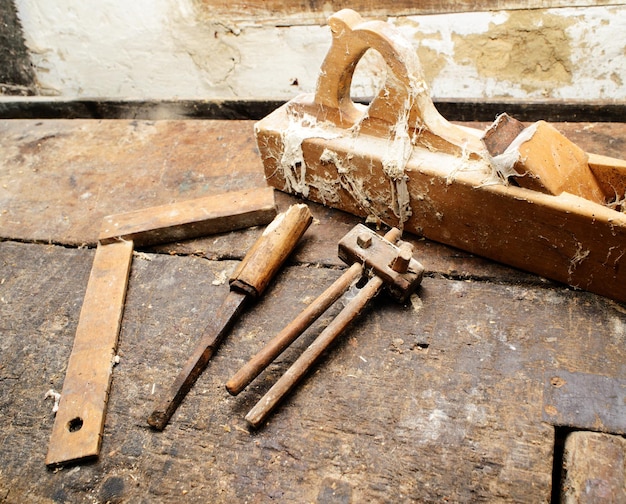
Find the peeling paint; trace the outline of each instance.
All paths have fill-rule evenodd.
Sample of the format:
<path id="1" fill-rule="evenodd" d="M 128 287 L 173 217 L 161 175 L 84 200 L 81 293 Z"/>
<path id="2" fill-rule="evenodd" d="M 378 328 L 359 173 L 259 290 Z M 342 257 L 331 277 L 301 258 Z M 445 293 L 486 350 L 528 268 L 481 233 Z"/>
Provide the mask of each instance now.
<path id="1" fill-rule="evenodd" d="M 329 27 L 316 25 L 273 26 L 267 22 L 237 22 L 225 15 L 215 16 L 202 0 L 138 0 L 130 3 L 117 0 L 39 2 L 35 0 L 15 0 L 41 94 L 68 97 L 222 99 L 230 98 L 291 99 L 295 94 L 314 92 L 320 66 L 329 46 Z M 626 52 L 623 35 L 626 30 L 626 8 L 597 6 L 510 11 L 472 12 L 398 17 L 389 19 L 412 44 L 422 63 L 423 71 L 435 97 L 477 100 L 498 97 L 523 99 L 545 97 L 578 100 L 626 100 Z M 353 81 L 353 96 L 373 97 L 385 78 L 386 65 L 368 50 Z"/>
<path id="2" fill-rule="evenodd" d="M 488 31 L 482 34 L 464 35 L 453 34 L 452 38 L 455 45 L 455 60 L 460 64 L 474 65 L 480 75 L 517 82 L 528 91 L 572 83 L 571 41 L 566 29 L 575 23 L 573 19 L 544 12 L 530 11 L 517 11 L 509 14 L 508 19 L 501 24 L 491 23 Z"/>
<path id="3" fill-rule="evenodd" d="M 449 61 L 449 57 L 440 49 L 444 38 L 441 31 L 430 32 L 424 31 L 419 23 L 410 18 L 400 18 L 395 21 L 395 25 L 406 37 L 411 36 L 416 47 L 418 57 L 424 73 L 426 82 L 432 84 L 435 79 L 442 71 Z"/>
<path id="4" fill-rule="evenodd" d="M 444 69 L 448 61 L 446 57 L 436 50 L 431 48 L 421 42 L 417 49 L 418 56 L 422 65 L 426 80 L 428 83 L 432 83 L 435 79 Z"/>

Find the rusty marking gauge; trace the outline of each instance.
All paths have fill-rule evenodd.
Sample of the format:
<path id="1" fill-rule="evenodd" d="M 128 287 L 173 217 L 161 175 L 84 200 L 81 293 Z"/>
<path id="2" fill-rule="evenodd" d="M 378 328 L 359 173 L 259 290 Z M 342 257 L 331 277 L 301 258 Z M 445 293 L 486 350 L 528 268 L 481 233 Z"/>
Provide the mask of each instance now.
<path id="1" fill-rule="evenodd" d="M 163 430 L 171 417 L 206 366 L 224 337 L 242 310 L 246 301 L 259 297 L 312 221 L 311 213 L 305 204 L 293 205 L 287 212 L 278 215 L 267 228 L 237 268 L 230 279 L 230 290 L 218 311 L 211 320 L 192 354 L 172 385 L 158 401 L 155 409 L 148 419 L 148 424 L 158 430 Z"/>
<path id="2" fill-rule="evenodd" d="M 413 249 L 411 244 L 400 241 L 401 233 L 397 228 L 392 228 L 383 238 L 360 223 L 339 242 L 339 257 L 351 267 L 246 364 L 236 374 L 225 386 L 232 395 L 237 395 L 338 299 L 364 274 L 370 277 L 367 283 L 319 335 L 247 415 L 246 419 L 251 426 L 257 427 L 264 421 L 281 399 L 291 391 L 344 329 L 362 312 L 369 302 L 386 286 L 389 293 L 400 302 L 405 302 L 421 283 L 424 267 L 412 257 Z"/>

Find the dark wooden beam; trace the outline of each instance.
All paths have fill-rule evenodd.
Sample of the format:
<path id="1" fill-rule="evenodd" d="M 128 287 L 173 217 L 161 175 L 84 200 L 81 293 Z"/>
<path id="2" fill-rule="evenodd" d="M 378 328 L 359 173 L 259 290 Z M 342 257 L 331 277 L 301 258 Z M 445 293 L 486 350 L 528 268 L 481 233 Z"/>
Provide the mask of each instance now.
<path id="1" fill-rule="evenodd" d="M 204 100 L 109 100 L 87 99 L 17 98 L 0 102 L 0 119 L 57 119 L 61 118 L 100 119 L 131 119 L 146 120 L 169 119 L 242 119 L 257 120 L 264 117 L 284 103 L 280 100 L 222 100 L 218 101 Z M 505 112 L 521 121 L 533 122 L 541 119 L 553 122 L 622 122 L 626 116 L 626 103 L 602 101 L 574 102 L 556 100 L 534 101 L 447 99 L 434 99 L 435 104 L 443 116 L 452 121 L 493 121 L 498 114 Z M 365 103 L 368 99 L 358 100 Z"/>
<path id="2" fill-rule="evenodd" d="M 241 1 L 219 0 L 196 0 L 195 5 L 199 12 L 210 18 L 217 18 L 225 16 L 232 20 L 241 21 L 248 20 L 277 25 L 310 24 L 324 21 L 330 13 L 346 8 L 352 9 L 367 17 L 382 17 L 450 13 L 488 11 L 594 6 L 615 4 L 616 2 L 605 0 L 598 1 L 584 0 L 458 0 L 451 1 L 437 0 L 422 0 L 418 2 L 411 0 L 320 0 L 249 0 Z"/>

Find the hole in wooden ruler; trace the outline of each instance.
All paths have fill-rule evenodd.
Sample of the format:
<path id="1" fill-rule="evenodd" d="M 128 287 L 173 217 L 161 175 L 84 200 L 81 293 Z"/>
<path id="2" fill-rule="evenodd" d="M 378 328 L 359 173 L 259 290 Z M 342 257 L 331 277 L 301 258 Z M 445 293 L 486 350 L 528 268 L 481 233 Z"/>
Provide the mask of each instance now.
<path id="1" fill-rule="evenodd" d="M 71 432 L 75 432 L 79 431 L 82 427 L 83 426 L 83 422 L 82 418 L 78 417 L 76 417 L 68 422 L 67 427 L 70 433 Z"/>

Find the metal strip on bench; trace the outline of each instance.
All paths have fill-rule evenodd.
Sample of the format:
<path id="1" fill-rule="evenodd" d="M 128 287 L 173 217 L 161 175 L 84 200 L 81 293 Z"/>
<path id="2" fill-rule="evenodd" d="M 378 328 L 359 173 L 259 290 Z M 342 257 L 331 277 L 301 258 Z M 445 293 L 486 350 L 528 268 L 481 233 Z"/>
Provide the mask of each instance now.
<path id="1" fill-rule="evenodd" d="M 554 425 L 618 434 L 626 434 L 626 380 L 613 376 L 605 376 L 576 372 L 570 372 L 562 369 L 546 371 L 544 378 L 543 420 Z"/>

